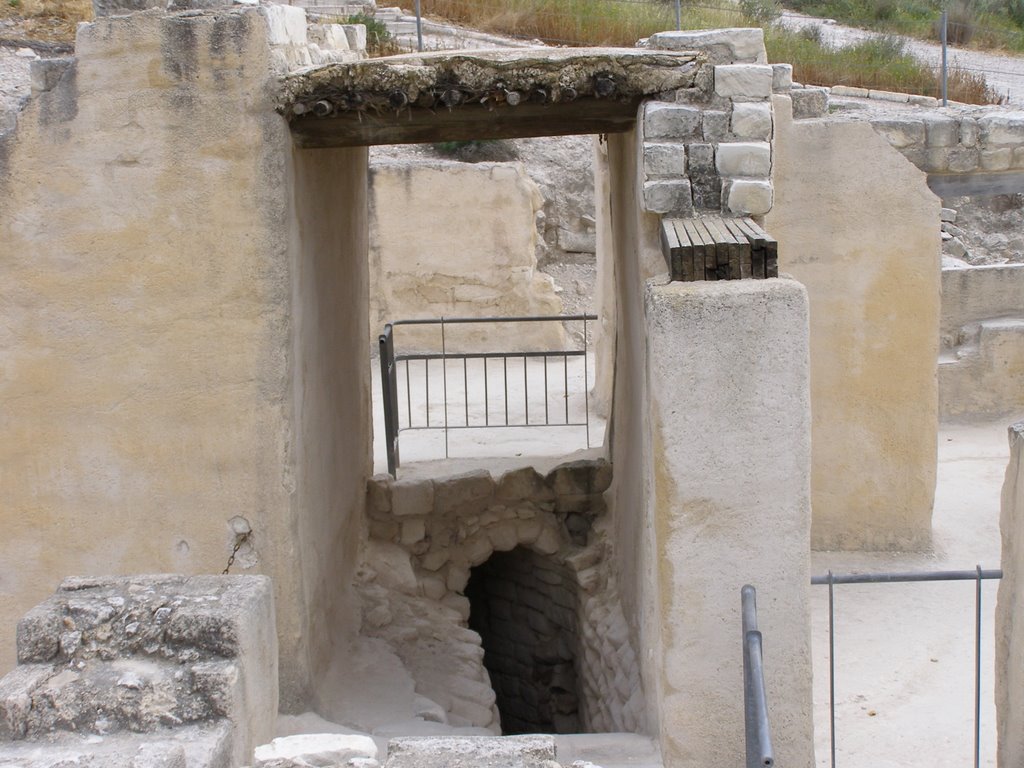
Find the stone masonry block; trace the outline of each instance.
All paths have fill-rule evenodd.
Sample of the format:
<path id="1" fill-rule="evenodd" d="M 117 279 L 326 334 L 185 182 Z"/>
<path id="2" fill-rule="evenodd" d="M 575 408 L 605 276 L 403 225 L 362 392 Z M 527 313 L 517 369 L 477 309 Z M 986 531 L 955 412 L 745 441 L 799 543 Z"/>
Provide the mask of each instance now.
<path id="1" fill-rule="evenodd" d="M 282 5 L 273 4 L 260 9 L 267 19 L 268 29 L 268 42 L 272 45 L 306 45 L 308 41 L 307 36 L 307 19 L 305 9 L 296 6 Z"/>
<path id="2" fill-rule="evenodd" d="M 1011 168 L 1013 150 L 1008 147 L 1003 147 L 999 148 L 982 150 L 980 154 L 980 164 L 982 169 L 988 171 L 1001 171 Z"/>
<path id="3" fill-rule="evenodd" d="M 948 171 L 959 173 L 964 173 L 972 171 L 976 169 L 980 162 L 980 151 L 976 148 L 955 147 L 948 150 Z"/>
<path id="4" fill-rule="evenodd" d="M 831 95 L 836 97 L 855 98 L 869 98 L 869 89 L 851 86 L 836 85 L 831 88 Z"/>
<path id="5" fill-rule="evenodd" d="M 93 0 L 93 11 L 96 18 L 108 16 L 118 16 L 156 8 L 166 9 L 166 0 Z"/>
<path id="6" fill-rule="evenodd" d="M 729 111 L 708 110 L 703 113 L 702 128 L 702 138 L 704 142 L 714 143 L 718 143 L 727 139 L 729 130 Z"/>
<path id="7" fill-rule="evenodd" d="M 927 146 L 932 147 L 953 147 L 959 142 L 959 125 L 955 119 L 941 115 L 929 115 L 923 118 L 925 127 Z"/>
<path id="8" fill-rule="evenodd" d="M 690 181 L 686 179 L 680 180 L 646 181 L 643 186 L 644 209 L 652 213 L 682 215 L 686 215 L 692 212 L 693 205 Z"/>
<path id="9" fill-rule="evenodd" d="M 735 180 L 729 186 L 727 197 L 727 204 L 730 211 L 740 215 L 750 215 L 754 216 L 763 215 L 770 211 L 772 204 L 772 187 L 770 183 L 765 181 Z"/>
<path id="10" fill-rule="evenodd" d="M 792 77 L 793 68 L 791 64 L 772 64 L 773 76 L 773 91 L 777 93 L 780 92 L 788 92 L 792 87 L 793 82 Z"/>
<path id="11" fill-rule="evenodd" d="M 696 108 L 661 102 L 647 102 L 644 106 L 644 140 L 657 139 L 698 140 L 700 136 L 702 110 Z"/>
<path id="12" fill-rule="evenodd" d="M 494 483 L 490 473 L 485 470 L 477 470 L 434 481 L 434 510 L 436 514 L 449 515 L 465 515 L 478 514 L 487 507 L 494 491 Z"/>
<path id="13" fill-rule="evenodd" d="M 765 64 L 767 60 L 764 42 L 763 30 L 759 28 L 729 28 L 723 29 L 688 31 L 668 31 L 655 34 L 649 38 L 648 47 L 661 50 L 702 51 L 707 53 L 709 62 L 713 64 L 731 64 L 736 63 Z"/>
<path id="14" fill-rule="evenodd" d="M 965 147 L 976 147 L 980 138 L 980 130 L 977 120 L 967 117 L 960 118 L 960 133 L 959 142 Z"/>
<path id="15" fill-rule="evenodd" d="M 431 479 L 401 479 L 391 482 L 391 489 L 392 511 L 395 516 L 420 515 L 428 515 L 433 511 L 434 503 L 434 487 Z"/>
<path id="16" fill-rule="evenodd" d="M 713 145 L 707 144 L 692 144 L 687 147 L 688 168 L 691 175 L 710 174 L 715 174 L 715 149 Z"/>
<path id="17" fill-rule="evenodd" d="M 64 58 L 62 59 L 38 59 L 30 62 L 30 82 L 33 95 L 52 90 L 56 87 L 64 73 L 69 69 L 73 62 L 71 59 Z"/>
<path id="18" fill-rule="evenodd" d="M 871 123 L 876 132 L 880 134 L 894 147 L 898 149 L 917 146 L 922 146 L 925 142 L 925 126 L 923 120 L 912 118 L 886 118 L 884 119 L 873 119 Z"/>
<path id="19" fill-rule="evenodd" d="M 790 95 L 792 102 L 794 119 L 810 119 L 824 116 L 828 112 L 829 96 L 828 91 L 823 88 L 807 87 L 790 90 Z"/>
<path id="20" fill-rule="evenodd" d="M 557 495 L 600 494 L 607 490 L 610 486 L 612 478 L 612 469 L 611 464 L 604 460 L 581 460 L 560 464 L 550 471 L 546 478 L 547 483 Z"/>
<path id="21" fill-rule="evenodd" d="M 948 170 L 948 150 L 940 147 L 938 148 L 928 148 L 924 150 L 925 164 L 922 169 L 929 173 L 940 173 Z"/>
<path id="22" fill-rule="evenodd" d="M 772 95 L 773 72 L 771 66 L 750 64 L 735 64 L 715 66 L 715 93 L 720 96 L 745 101 L 767 99 Z"/>
<path id="23" fill-rule="evenodd" d="M 716 175 L 710 175 L 691 179 L 693 205 L 696 210 L 717 211 L 721 210 L 722 192 L 722 179 Z"/>
<path id="24" fill-rule="evenodd" d="M 750 102 L 733 104 L 731 120 L 731 131 L 737 138 L 764 141 L 770 140 L 772 133 L 772 114 L 769 103 Z"/>
<path id="25" fill-rule="evenodd" d="M 315 24 L 309 25 L 307 34 L 310 40 L 325 49 L 335 51 L 350 51 L 350 45 L 343 25 L 334 23 L 327 24 Z"/>
<path id="26" fill-rule="evenodd" d="M 1017 111 L 1004 113 L 986 115 L 978 119 L 981 143 L 988 147 L 1003 145 L 1018 145 L 1024 142 L 1024 112 Z"/>
<path id="27" fill-rule="evenodd" d="M 349 49 L 353 51 L 357 51 L 361 52 L 366 50 L 367 40 L 367 34 L 365 25 L 358 24 L 352 25 L 342 25 L 348 40 Z"/>
<path id="28" fill-rule="evenodd" d="M 543 477 L 532 467 L 525 467 L 507 472 L 501 476 L 496 485 L 496 497 L 503 501 L 518 500 L 549 501 L 554 495 L 545 487 Z"/>
<path id="29" fill-rule="evenodd" d="M 731 177 L 744 177 L 767 178 L 771 170 L 771 154 L 770 145 L 766 142 L 739 142 L 719 145 L 716 157 L 717 169 L 722 176 Z"/>
<path id="30" fill-rule="evenodd" d="M 649 179 L 668 177 L 681 177 L 686 175 L 686 158 L 685 145 L 681 144 L 657 143 L 645 143 L 643 160 L 644 174 Z"/>

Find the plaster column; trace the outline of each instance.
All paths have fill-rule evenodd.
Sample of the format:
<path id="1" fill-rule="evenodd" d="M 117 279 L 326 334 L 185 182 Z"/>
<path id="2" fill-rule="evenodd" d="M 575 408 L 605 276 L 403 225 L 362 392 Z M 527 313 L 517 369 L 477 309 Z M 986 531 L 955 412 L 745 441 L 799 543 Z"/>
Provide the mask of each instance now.
<path id="1" fill-rule="evenodd" d="M 655 525 L 656 589 L 659 595 L 661 638 L 659 681 L 662 750 L 667 768 L 741 765 L 744 753 L 740 588 L 747 582 L 757 587 L 772 732 L 778 763 L 793 768 L 813 766 L 809 616 L 810 438 L 807 293 L 799 283 L 786 279 L 715 282 L 648 284 L 646 296 L 648 421 L 646 435 L 652 490 L 648 512 Z"/>
<path id="2" fill-rule="evenodd" d="M 1002 768 L 1016 768 L 1024 764 L 1024 583 L 1024 459 L 1024 422 L 1018 422 L 1009 428 L 1010 457 L 1002 491 L 1001 507 L 1002 563 L 1003 577 L 999 585 L 996 618 L 995 692 L 997 709 L 998 765 Z"/>

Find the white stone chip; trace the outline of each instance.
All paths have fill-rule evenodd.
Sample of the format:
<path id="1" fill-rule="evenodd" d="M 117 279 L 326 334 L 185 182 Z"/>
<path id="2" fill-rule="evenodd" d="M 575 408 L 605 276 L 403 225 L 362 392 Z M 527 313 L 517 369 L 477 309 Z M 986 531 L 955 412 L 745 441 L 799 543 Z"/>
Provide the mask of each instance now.
<path id="1" fill-rule="evenodd" d="M 298 768 L 324 768 L 331 766 L 344 765 L 347 761 L 359 758 L 366 759 L 377 759 L 377 747 L 372 737 L 361 735 L 328 733 L 330 734 L 303 734 L 277 738 L 270 743 L 256 748 L 253 768 L 260 768 L 273 762 L 276 767 L 289 764 Z"/>

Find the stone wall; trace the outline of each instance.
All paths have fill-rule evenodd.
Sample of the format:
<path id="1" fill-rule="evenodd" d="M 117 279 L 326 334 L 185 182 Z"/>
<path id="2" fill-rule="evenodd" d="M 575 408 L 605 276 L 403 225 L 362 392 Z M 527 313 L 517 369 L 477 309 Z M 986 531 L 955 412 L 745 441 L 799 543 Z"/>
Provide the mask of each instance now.
<path id="1" fill-rule="evenodd" d="M 997 757 L 999 768 L 1010 768 L 1024 763 L 1024 421 L 1010 427 L 1008 433 L 1010 456 L 1002 491 L 1000 526 L 1002 542 L 1002 562 L 1003 577 L 999 585 L 996 611 L 995 692 L 997 711 Z"/>
<path id="2" fill-rule="evenodd" d="M 371 167 L 369 195 L 370 257 L 370 339 L 374 345 L 385 323 L 400 319 L 455 317 L 560 315 L 562 307 L 551 278 L 537 270 L 537 215 L 544 205 L 538 189 L 519 163 L 466 163 L 438 160 L 427 162 L 377 162 Z M 535 323 L 510 326 L 452 326 L 447 329 L 449 350 L 513 349 L 522 338 L 532 349 L 564 348 L 564 334 L 560 325 Z M 440 331 L 407 327 L 396 330 L 398 348 L 441 351 Z M 499 344 L 493 337 L 497 332 L 503 338 Z"/>
<path id="3" fill-rule="evenodd" d="M 350 226 L 365 192 L 365 151 L 340 151 L 317 164 L 293 151 L 286 122 L 274 112 L 275 74 L 299 53 L 307 32 L 299 10 L 274 6 L 108 16 L 78 28 L 75 60 L 37 67 L 37 89 L 12 132 L 0 138 L 0 303 L 4 308 L 0 332 L 4 374 L 0 379 L 0 410 L 5 440 L 0 448 L 1 528 L 0 672 L 11 668 L 15 620 L 50 592 L 67 573 L 221 572 L 242 531 L 251 532 L 233 567 L 271 575 L 279 609 L 283 706 L 303 708 L 334 643 L 352 632 L 351 581 L 369 462 L 368 373 L 366 315 L 365 228 Z M 337 377 L 324 350 L 346 363 L 345 376 Z M 314 216 L 313 201 L 336 206 L 328 218 Z"/>
<path id="4" fill-rule="evenodd" d="M 825 549 L 924 549 L 929 546 L 936 470 L 937 408 L 936 368 L 940 295 L 939 201 L 927 188 L 924 175 L 891 149 L 866 123 L 837 120 L 790 121 L 785 98 L 776 98 L 775 206 L 766 220 L 767 229 L 779 240 L 779 268 L 806 285 L 810 301 L 812 428 L 813 547 Z"/>
<path id="5" fill-rule="evenodd" d="M 945 420 L 988 418 L 1024 414 L 1024 265 L 997 265 L 942 270 L 942 307 L 940 351 L 938 370 L 939 396 L 939 417 Z"/>
<path id="6" fill-rule="evenodd" d="M 791 67 L 784 65 L 768 66 L 761 29 L 728 29 L 696 32 L 666 32 L 653 35 L 648 41 L 649 48 L 671 50 L 700 50 L 708 54 L 708 64 L 702 67 L 695 87 L 674 92 L 674 102 L 646 101 L 639 122 L 642 132 L 643 205 L 650 212 L 677 215 L 691 215 L 696 211 L 720 211 L 737 215 L 763 215 L 773 207 L 771 182 L 773 121 L 771 99 L 773 92 L 787 92 L 791 85 Z"/>
<path id="7" fill-rule="evenodd" d="M 602 461 L 580 461 L 558 466 L 544 477 L 528 466 L 493 479 L 486 470 L 437 479 L 397 479 L 379 475 L 369 482 L 367 500 L 369 539 L 364 566 L 364 633 L 387 641 L 414 675 L 417 693 L 440 704 L 447 722 L 496 728 L 494 697 L 481 661 L 480 636 L 464 627 L 472 614 L 466 592 L 473 570 L 485 564 L 494 553 L 507 553 L 521 546 L 548 564 L 545 568 L 576 589 L 578 631 L 582 641 L 573 651 L 583 696 L 579 708 L 581 729 L 593 731 L 639 731 L 645 727 L 638 661 L 617 602 L 603 494 L 611 481 L 611 466 Z M 418 633 L 392 604 L 436 605 L 448 618 L 441 622 L 464 647 L 455 651 L 461 675 L 442 673 L 416 651 Z M 551 616 L 537 612 L 535 624 L 556 618 L 565 625 L 569 608 L 552 600 Z M 431 636 L 442 638 L 448 631 L 435 626 Z"/>

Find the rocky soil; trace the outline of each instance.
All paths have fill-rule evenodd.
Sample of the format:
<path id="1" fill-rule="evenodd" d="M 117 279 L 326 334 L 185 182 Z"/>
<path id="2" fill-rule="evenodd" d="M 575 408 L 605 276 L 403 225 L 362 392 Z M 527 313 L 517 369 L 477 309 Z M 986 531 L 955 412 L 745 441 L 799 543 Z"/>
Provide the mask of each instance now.
<path id="1" fill-rule="evenodd" d="M 955 211 L 955 215 L 946 215 L 953 220 L 943 222 L 943 246 L 944 266 L 970 266 L 1012 263 L 1024 263 L 1024 194 L 1010 194 L 983 198 L 954 198 L 944 202 L 948 210 Z"/>

